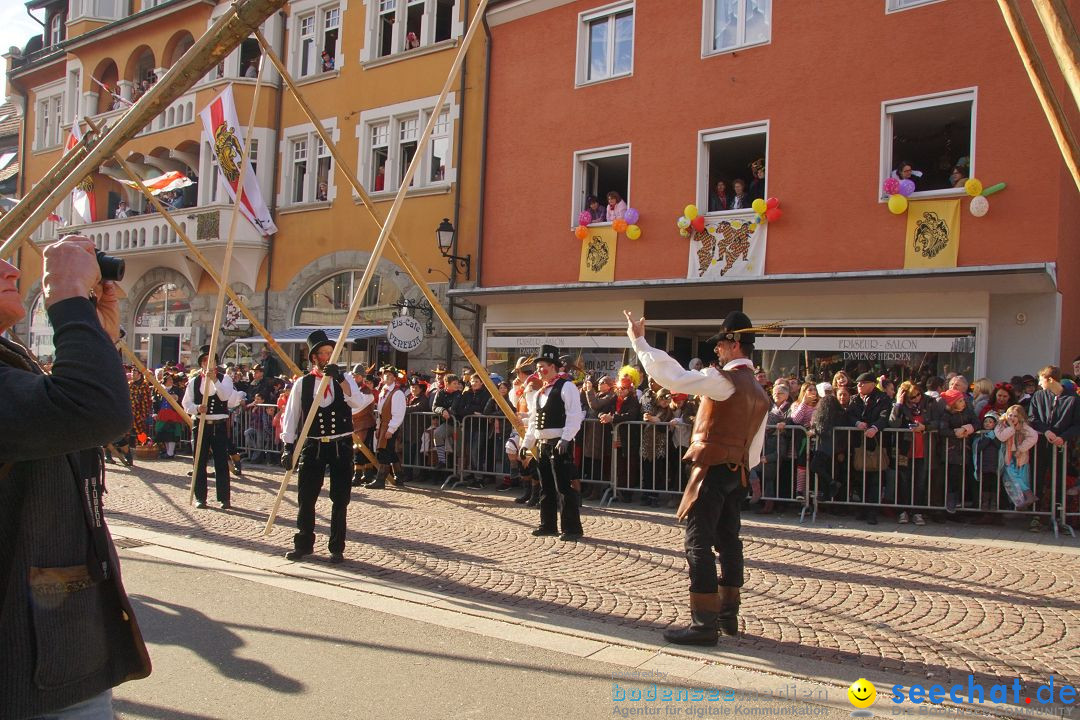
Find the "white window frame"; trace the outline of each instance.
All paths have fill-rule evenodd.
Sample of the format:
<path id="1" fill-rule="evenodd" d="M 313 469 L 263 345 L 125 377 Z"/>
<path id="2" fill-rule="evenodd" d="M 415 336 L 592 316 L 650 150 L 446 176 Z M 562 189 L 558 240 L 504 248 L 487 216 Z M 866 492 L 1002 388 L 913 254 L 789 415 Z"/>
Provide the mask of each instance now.
<path id="1" fill-rule="evenodd" d="M 405 171 L 401 167 L 401 135 L 403 124 L 412 121 L 416 123 L 417 142 L 434 109 L 437 96 L 425 98 L 362 112 L 356 130 L 360 148 L 359 166 L 364 184 L 372 195 L 395 194 Z M 455 130 L 460 110 L 456 102 L 455 94 L 451 93 L 439 114 L 446 115 L 446 123 L 438 121 L 428 143 L 423 149 L 422 162 L 415 175 L 408 191 L 446 191 L 456 180 L 456 141 Z M 388 123 L 386 169 L 382 191 L 374 191 L 374 169 L 372 162 L 374 127 Z M 432 149 L 435 138 L 445 138 L 449 141 L 443 179 L 431 181 Z"/>
<path id="2" fill-rule="evenodd" d="M 35 90 L 34 113 L 34 132 L 32 150 L 37 151 L 56 147 L 63 144 L 66 140 L 63 130 L 63 114 L 66 78 L 48 85 L 40 87 Z"/>
<path id="3" fill-rule="evenodd" d="M 413 53 L 437 44 L 452 42 L 461 37 L 465 27 L 460 19 L 461 0 L 454 0 L 451 12 L 452 16 L 450 38 L 439 41 L 435 41 L 437 0 L 364 0 L 366 22 L 364 47 L 361 52 L 361 62 L 383 61 L 407 53 Z M 405 48 L 408 6 L 419 2 L 424 3 L 424 13 L 419 36 L 420 47 L 409 50 Z M 390 54 L 379 56 L 379 33 L 383 9 L 389 4 L 393 4 L 395 20 Z"/>
<path id="4" fill-rule="evenodd" d="M 702 58 L 729 53 L 751 47 L 758 47 L 771 44 L 771 30 L 774 8 L 776 0 L 772 0 L 769 7 L 769 37 L 763 41 L 747 43 L 745 38 L 746 32 L 746 4 L 748 0 L 740 0 L 740 24 L 738 30 L 739 39 L 736 45 L 717 50 L 713 44 L 715 36 L 716 23 L 715 12 L 715 0 L 703 0 L 703 19 Z"/>
<path id="5" fill-rule="evenodd" d="M 288 36 L 293 39 L 290 43 L 290 71 L 297 80 L 309 80 L 314 78 L 334 76 L 341 67 L 344 60 L 342 53 L 342 19 L 347 9 L 348 4 L 347 0 L 320 3 L 313 0 L 303 0 L 291 3 L 291 11 L 289 19 Z M 337 10 L 337 27 L 338 33 L 334 50 L 334 70 L 323 71 L 322 67 L 320 38 L 324 38 L 327 30 L 335 28 L 326 26 L 327 15 L 333 10 Z M 302 20 L 312 16 L 314 20 L 314 46 L 311 72 L 305 75 L 301 74 L 303 63 L 303 37 L 300 32 Z"/>
<path id="6" fill-rule="evenodd" d="M 898 159 L 892 158 L 892 114 L 936 106 L 971 101 L 970 143 L 968 177 L 976 177 L 976 149 L 977 87 L 971 87 L 920 96 L 883 101 L 881 109 L 881 136 L 879 176 L 875 190 L 881 203 L 887 202 L 888 198 L 882 190 L 882 184 L 891 174 Z M 948 197 L 965 194 L 963 188 L 947 188 L 938 190 L 918 191 L 911 196 L 918 198 Z"/>
<path id="7" fill-rule="evenodd" d="M 323 206 L 334 201 L 336 194 L 335 178 L 336 170 L 332 158 L 327 176 L 327 200 L 316 200 L 319 159 L 330 157 L 329 148 L 323 144 L 319 135 L 311 123 L 287 128 L 283 130 L 279 151 L 283 154 L 281 162 L 283 177 L 278 196 L 278 206 L 284 209 L 309 205 Z M 294 200 L 294 163 L 293 154 L 294 144 L 301 141 L 306 142 L 306 155 L 305 159 L 306 173 L 302 200 Z M 336 118 L 322 120 L 323 127 L 327 130 L 335 143 L 339 141 Z"/>
<path id="8" fill-rule="evenodd" d="M 943 0 L 885 0 L 886 10 L 886 14 L 901 12 L 936 3 L 943 2 Z"/>
<path id="9" fill-rule="evenodd" d="M 634 72 L 635 38 L 637 28 L 636 1 L 621 1 L 578 14 L 578 31 L 575 66 L 576 70 L 575 87 L 587 86 L 633 76 Z M 631 54 L 630 67 L 626 72 L 608 74 L 604 77 L 589 79 L 589 70 L 590 24 L 597 20 L 608 19 L 611 26 L 608 52 L 609 70 L 613 70 L 615 49 L 614 17 L 628 11 L 632 14 Z"/>
<path id="10" fill-rule="evenodd" d="M 586 196 L 585 183 L 585 163 L 594 160 L 625 155 L 627 159 L 627 188 L 623 201 L 630 207 L 632 168 L 632 143 L 619 144 L 575 151 L 573 157 L 573 169 L 570 223 L 571 228 L 577 227 L 579 218 L 583 209 L 581 199 Z M 611 224 L 605 221 L 590 224 L 596 226 L 606 226 Z M 603 208 L 606 204 L 606 197 L 600 201 Z"/>
<path id="11" fill-rule="evenodd" d="M 753 135 L 765 134 L 765 149 L 764 153 L 766 174 L 765 196 L 768 197 L 768 186 L 770 174 L 769 163 L 769 140 L 770 120 L 763 120 L 698 131 L 698 149 L 696 203 L 702 214 L 745 214 L 750 209 L 740 209 L 708 213 L 709 194 L 713 189 L 710 182 L 708 143 L 728 139 Z M 750 178 L 745 178 L 749 189 Z"/>
<path id="12" fill-rule="evenodd" d="M 63 41 L 64 29 L 64 14 L 61 12 L 57 12 L 50 18 L 49 37 L 49 46 L 54 47 L 58 45 Z"/>

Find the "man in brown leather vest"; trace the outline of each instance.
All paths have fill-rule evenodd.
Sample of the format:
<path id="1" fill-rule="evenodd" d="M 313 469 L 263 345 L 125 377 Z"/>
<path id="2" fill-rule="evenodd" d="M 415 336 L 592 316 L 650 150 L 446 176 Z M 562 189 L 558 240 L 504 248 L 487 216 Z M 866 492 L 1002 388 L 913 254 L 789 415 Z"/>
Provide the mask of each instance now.
<path id="1" fill-rule="evenodd" d="M 719 631 L 729 635 L 737 634 L 740 589 L 744 582 L 743 551 L 740 536 L 740 505 L 748 489 L 747 472 L 760 463 L 769 399 L 754 377 L 751 355 L 756 334 L 744 331 L 753 327 L 747 315 L 737 311 L 728 314 L 719 332 L 709 340 L 723 366 L 719 371 L 711 367 L 701 371 L 689 371 L 661 350 L 650 347 L 644 339 L 645 319 L 634 321 L 631 313 L 625 312 L 628 322 L 627 333 L 646 373 L 662 386 L 672 391 L 701 397 L 689 448 L 684 457 L 693 467 L 676 517 L 687 521 L 684 548 L 689 562 L 691 621 L 689 628 L 664 631 L 666 641 L 679 644 L 716 645 Z M 719 554 L 721 574 L 718 579 L 714 546 Z"/>

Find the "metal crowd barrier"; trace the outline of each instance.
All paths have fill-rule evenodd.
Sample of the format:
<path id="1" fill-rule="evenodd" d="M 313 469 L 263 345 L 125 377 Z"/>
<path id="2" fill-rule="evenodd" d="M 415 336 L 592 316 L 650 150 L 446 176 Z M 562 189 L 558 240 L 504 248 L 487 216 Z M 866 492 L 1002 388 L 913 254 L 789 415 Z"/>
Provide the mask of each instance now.
<path id="1" fill-rule="evenodd" d="M 613 426 L 611 448 L 611 492 L 613 496 L 602 499 L 602 504 L 609 504 L 613 501 L 630 502 L 630 493 L 637 492 L 642 505 L 657 505 L 661 498 L 675 499 L 681 495 L 688 472 L 674 439 L 675 427 L 669 423 L 638 421 L 626 421 Z"/>
<path id="2" fill-rule="evenodd" d="M 601 423 L 598 418 L 585 418 L 576 441 L 580 449 L 580 464 L 577 475 L 582 487 L 583 499 L 598 500 L 602 506 L 610 505 L 614 497 L 614 479 L 612 437 L 613 433 L 613 425 Z"/>
<path id="3" fill-rule="evenodd" d="M 760 483 L 760 498 L 767 501 L 792 503 L 800 506 L 800 521 L 810 512 L 813 493 L 810 487 L 810 461 L 813 449 L 807 429 L 800 424 L 767 425 L 761 464 L 751 474 L 757 478 L 751 481 L 756 491 Z"/>
<path id="4" fill-rule="evenodd" d="M 274 419 L 278 411 L 277 405 L 265 404 L 251 405 L 243 404 L 233 410 L 231 414 L 232 419 L 231 438 L 236 449 L 247 453 L 249 457 L 261 455 L 264 462 L 273 462 L 277 460 L 283 449 L 280 438 L 274 428 Z"/>
<path id="5" fill-rule="evenodd" d="M 414 412 L 407 410 L 401 427 L 398 433 L 399 451 L 402 467 L 407 470 L 412 480 L 440 482 L 441 488 L 452 487 L 459 483 L 462 477 L 461 465 L 464 454 L 462 450 L 463 436 L 458 421 L 451 415 L 448 420 L 433 412 Z"/>

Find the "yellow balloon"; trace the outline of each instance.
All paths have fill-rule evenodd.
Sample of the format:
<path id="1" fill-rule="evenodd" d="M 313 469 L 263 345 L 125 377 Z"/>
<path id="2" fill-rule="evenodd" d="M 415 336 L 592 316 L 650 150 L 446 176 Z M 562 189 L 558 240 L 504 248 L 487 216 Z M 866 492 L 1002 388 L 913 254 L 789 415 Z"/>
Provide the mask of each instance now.
<path id="1" fill-rule="evenodd" d="M 759 198 L 752 201 L 752 208 L 757 214 L 761 215 L 765 215 L 767 208 L 767 202 L 763 199 Z"/>
<path id="2" fill-rule="evenodd" d="M 896 215 L 903 214 L 908 209 L 908 200 L 905 196 L 898 194 L 889 196 L 888 205 L 889 211 Z"/>
<path id="3" fill-rule="evenodd" d="M 697 217 L 699 213 L 698 208 L 692 204 L 688 204 L 684 209 L 684 216 L 691 220 Z"/>
<path id="4" fill-rule="evenodd" d="M 679 230 L 681 237 L 689 237 L 690 234 L 688 230 L 684 228 L 683 228 Z"/>
<path id="5" fill-rule="evenodd" d="M 636 225 L 630 225 L 626 228 L 625 233 L 628 239 L 632 240 L 636 240 L 641 237 L 642 232 L 640 227 Z"/>
<path id="6" fill-rule="evenodd" d="M 983 185 L 977 178 L 971 178 L 965 181 L 964 187 L 965 191 L 969 196 L 974 197 L 980 195 L 983 190 Z"/>

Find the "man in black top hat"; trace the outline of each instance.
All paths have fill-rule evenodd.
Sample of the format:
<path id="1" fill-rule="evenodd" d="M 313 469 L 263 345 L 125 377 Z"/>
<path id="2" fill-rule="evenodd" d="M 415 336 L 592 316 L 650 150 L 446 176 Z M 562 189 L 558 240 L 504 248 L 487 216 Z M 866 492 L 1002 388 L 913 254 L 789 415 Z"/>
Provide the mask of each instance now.
<path id="1" fill-rule="evenodd" d="M 737 633 L 740 589 L 744 582 L 744 570 L 740 510 L 748 486 L 747 473 L 760 462 L 770 399 L 755 379 L 751 357 L 756 337 L 749 319 L 742 311 L 729 313 L 718 333 L 706 341 L 715 345 L 715 352 L 723 367 L 696 371 L 684 370 L 680 363 L 662 351 L 650 347 L 644 339 L 645 318 L 635 321 L 627 311 L 627 333 L 647 375 L 672 392 L 699 395 L 701 400 L 685 460 L 693 464 L 676 516 L 687 523 L 684 545 L 689 566 L 691 623 L 687 628 L 665 630 L 664 639 L 675 644 L 716 645 L 719 631 L 731 636 Z M 718 578 L 716 552 L 719 556 L 720 574 Z"/>
<path id="2" fill-rule="evenodd" d="M 230 377 L 218 367 L 218 356 L 214 357 L 213 371 L 208 364 L 210 346 L 201 346 L 197 361 L 203 370 L 188 383 L 182 402 L 184 409 L 194 418 L 193 433 L 193 447 L 198 445 L 198 435 L 205 424 L 206 432 L 198 457 L 195 461 L 194 478 L 196 508 L 204 510 L 207 506 L 207 464 L 212 451 L 215 467 L 215 486 L 216 496 L 223 510 L 231 508 L 231 490 L 229 468 L 229 443 L 227 423 L 230 409 L 237 406 L 246 399 L 245 393 L 236 390 Z M 199 418 L 199 410 L 204 398 L 204 394 L 208 396 L 205 418 Z"/>
<path id="3" fill-rule="evenodd" d="M 312 553 L 314 548 L 315 504 L 323 485 L 327 468 L 330 473 L 329 495 L 332 502 L 329 544 L 330 563 L 342 563 L 345 541 L 347 508 L 350 500 L 353 469 L 353 436 L 352 413 L 361 411 L 372 402 L 372 396 L 360 393 L 351 374 L 343 372 L 338 366 L 328 364 L 334 346 L 323 330 L 316 330 L 308 336 L 310 371 L 297 381 L 287 401 L 283 417 L 281 438 L 287 448 L 282 458 L 283 465 L 291 468 L 295 451 L 295 445 L 308 413 L 315 400 L 315 392 L 324 374 L 329 379 L 317 403 L 316 415 L 305 444 L 299 451 L 297 532 L 294 536 L 294 549 L 286 554 L 286 558 L 294 561 Z"/>
<path id="4" fill-rule="evenodd" d="M 583 536 L 580 514 L 580 493 L 571 485 L 574 472 L 573 455 L 573 441 L 581 426 L 585 414 L 581 407 L 579 391 L 570 380 L 558 372 L 562 364 L 557 348 L 544 344 L 535 362 L 538 373 L 543 384 L 530 410 L 527 430 L 521 446 L 522 457 L 530 450 L 537 459 L 536 467 L 541 483 L 540 508 L 540 526 L 531 534 L 538 536 L 559 534 L 557 525 L 561 524 L 562 531 L 561 540 L 576 541 Z M 561 499 L 562 505 L 560 522 L 559 503 Z"/>

